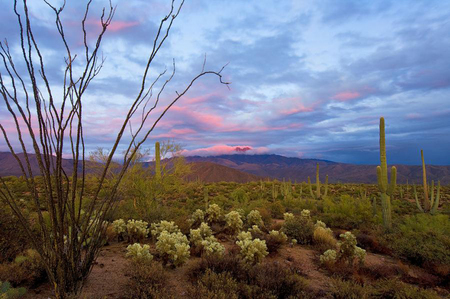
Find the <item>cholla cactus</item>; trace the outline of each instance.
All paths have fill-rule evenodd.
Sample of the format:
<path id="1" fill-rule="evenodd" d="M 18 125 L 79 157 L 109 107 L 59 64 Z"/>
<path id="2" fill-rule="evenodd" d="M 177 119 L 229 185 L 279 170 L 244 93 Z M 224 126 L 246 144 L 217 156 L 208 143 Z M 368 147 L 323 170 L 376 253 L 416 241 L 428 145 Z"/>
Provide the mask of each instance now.
<path id="1" fill-rule="evenodd" d="M 249 264 L 255 264 L 261 262 L 264 257 L 268 254 L 266 242 L 264 240 L 256 239 L 253 240 L 249 239 L 243 239 L 245 240 L 235 242 L 241 249 L 239 254 L 243 260 L 245 262 Z"/>
<path id="2" fill-rule="evenodd" d="M 314 226 L 316 228 L 320 227 L 325 228 L 326 228 L 326 224 L 323 222 L 319 220 L 317 220 Z"/>
<path id="3" fill-rule="evenodd" d="M 251 232 L 246 232 L 242 231 L 237 235 L 237 239 L 241 241 L 248 239 L 252 239 L 252 235 Z"/>
<path id="4" fill-rule="evenodd" d="M 306 209 L 305 209 L 301 211 L 301 217 L 310 218 L 310 211 Z"/>
<path id="5" fill-rule="evenodd" d="M 323 264 L 331 265 L 336 263 L 337 259 L 337 254 L 336 250 L 330 249 L 326 251 L 320 257 L 320 262 Z"/>
<path id="6" fill-rule="evenodd" d="M 176 266 L 179 266 L 183 264 L 189 259 L 190 255 L 190 249 L 189 242 L 186 236 L 180 232 L 170 233 L 166 231 L 162 231 L 160 234 L 156 243 L 156 249 L 163 259 L 165 263 L 169 262 Z"/>
<path id="7" fill-rule="evenodd" d="M 320 257 L 321 261 L 327 258 L 321 258 L 328 255 L 332 256 L 336 255 L 335 256 L 334 261 L 346 261 L 350 264 L 353 264 L 356 258 L 360 264 L 363 264 L 365 259 L 366 251 L 360 247 L 356 246 L 357 243 L 356 238 L 351 232 L 347 232 L 340 235 L 341 241 L 339 241 L 337 245 L 338 249 L 337 251 L 333 250 L 328 250 Z M 336 252 L 334 253 L 331 252 Z"/>
<path id="8" fill-rule="evenodd" d="M 203 248 L 202 252 L 207 256 L 214 256 L 218 257 L 223 256 L 223 255 L 225 251 L 225 247 L 217 241 L 217 240 L 214 236 L 210 236 L 205 238 L 206 239 L 201 242 L 201 244 Z"/>
<path id="9" fill-rule="evenodd" d="M 283 232 L 278 231 L 274 230 L 273 230 L 269 232 L 269 235 L 274 237 L 280 240 L 284 243 L 286 243 L 288 239 L 287 235 Z"/>
<path id="10" fill-rule="evenodd" d="M 358 260 L 360 264 L 363 264 L 365 259 L 366 254 L 366 250 L 365 250 L 361 248 L 356 246 L 355 249 L 354 254 L 355 256 Z"/>
<path id="11" fill-rule="evenodd" d="M 112 222 L 113 229 L 116 234 L 121 234 L 126 232 L 127 227 L 125 221 L 122 219 L 118 219 Z"/>
<path id="12" fill-rule="evenodd" d="M 294 214 L 286 212 L 286 213 L 283 214 L 283 219 L 284 217 L 285 222 L 292 221 L 295 219 L 295 218 Z"/>
<path id="13" fill-rule="evenodd" d="M 126 234 L 127 228 L 125 221 L 122 219 L 118 219 L 112 222 L 113 231 L 117 236 L 119 241 L 121 238 L 123 241 L 123 236 L 125 232 Z"/>
<path id="14" fill-rule="evenodd" d="M 261 215 L 259 211 L 257 210 L 252 210 L 247 216 L 247 224 L 250 226 L 256 225 L 260 227 L 264 226 L 263 225 L 263 223 Z"/>
<path id="15" fill-rule="evenodd" d="M 291 239 L 291 245 L 293 246 L 297 244 L 298 243 L 297 239 Z"/>
<path id="16" fill-rule="evenodd" d="M 151 254 L 149 250 L 149 245 L 145 245 L 141 246 L 138 242 L 128 246 L 127 249 L 126 257 L 131 259 L 133 262 L 140 263 L 145 263 L 149 262 L 153 260 L 153 256 Z"/>
<path id="17" fill-rule="evenodd" d="M 166 231 L 170 233 L 175 233 L 180 232 L 180 230 L 176 224 L 172 221 L 169 222 L 169 221 L 164 220 L 159 223 L 152 223 L 151 226 L 151 233 L 154 238 L 158 238 L 158 236 L 162 233 L 160 232 Z"/>
<path id="18" fill-rule="evenodd" d="M 199 228 L 197 229 L 191 229 L 190 232 L 190 238 L 191 242 L 194 246 L 198 246 L 202 244 L 200 243 L 206 238 L 212 236 L 212 231 L 208 224 L 203 222 L 202 222 Z"/>
<path id="19" fill-rule="evenodd" d="M 191 216 L 191 217 L 188 221 L 191 227 L 196 227 L 201 224 L 205 220 L 205 216 L 203 211 L 199 209 L 197 209 Z"/>
<path id="20" fill-rule="evenodd" d="M 258 236 L 263 234 L 263 233 L 257 225 L 253 225 L 252 227 L 247 230 L 253 235 L 251 236 Z"/>
<path id="21" fill-rule="evenodd" d="M 243 227 L 243 222 L 239 213 L 240 212 L 234 211 L 232 211 L 225 215 L 226 225 L 226 227 L 234 234 L 241 230 Z"/>
<path id="22" fill-rule="evenodd" d="M 147 228 L 148 224 L 147 222 L 140 220 L 136 220 L 132 219 L 134 220 L 129 220 L 126 227 L 127 227 L 127 232 L 130 240 L 128 241 L 138 240 L 138 241 L 142 239 L 147 237 L 149 232 L 149 229 Z"/>
<path id="23" fill-rule="evenodd" d="M 209 224 L 221 221 L 222 219 L 223 212 L 221 208 L 216 204 L 213 204 L 209 206 L 206 212 L 207 216 L 207 220 Z"/>

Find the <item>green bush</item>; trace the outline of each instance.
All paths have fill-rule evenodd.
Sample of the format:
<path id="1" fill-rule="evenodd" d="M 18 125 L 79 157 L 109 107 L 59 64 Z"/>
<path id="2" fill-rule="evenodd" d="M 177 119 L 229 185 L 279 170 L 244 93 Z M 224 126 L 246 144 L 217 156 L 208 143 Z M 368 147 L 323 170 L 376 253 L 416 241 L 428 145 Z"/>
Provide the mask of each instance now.
<path id="1" fill-rule="evenodd" d="M 0 299 L 14 299 L 22 297 L 26 293 L 26 289 L 22 287 L 23 288 L 12 288 L 9 282 L 4 282 L 0 281 Z"/>
<path id="2" fill-rule="evenodd" d="M 323 200 L 323 208 L 324 214 L 320 217 L 332 227 L 338 227 L 349 230 L 357 228 L 364 224 L 373 223 L 375 219 L 372 214 L 372 206 L 370 201 L 352 197 L 348 195 L 342 195 L 338 198 L 332 199 L 328 197 Z"/>
<path id="3" fill-rule="evenodd" d="M 314 225 L 310 218 L 306 217 L 293 217 L 292 219 L 292 214 L 288 213 L 285 213 L 285 222 L 283 225 L 282 230 L 286 235 L 292 239 L 296 239 L 299 244 L 310 244 L 312 240 L 314 229 Z"/>
<path id="4" fill-rule="evenodd" d="M 450 265 L 450 256 L 449 252 L 450 244 L 450 223 L 448 215 L 437 215 L 433 216 L 428 214 L 419 214 L 411 216 L 405 216 L 397 226 L 394 232 L 386 237 L 395 254 L 406 259 L 415 264 L 420 265 L 426 264 L 437 265 Z"/>

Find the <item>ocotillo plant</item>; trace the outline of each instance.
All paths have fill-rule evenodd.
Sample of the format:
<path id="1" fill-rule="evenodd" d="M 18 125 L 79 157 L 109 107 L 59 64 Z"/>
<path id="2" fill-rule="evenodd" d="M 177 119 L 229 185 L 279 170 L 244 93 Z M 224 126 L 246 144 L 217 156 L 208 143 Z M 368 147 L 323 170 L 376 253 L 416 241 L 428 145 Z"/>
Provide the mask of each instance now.
<path id="1" fill-rule="evenodd" d="M 160 148 L 160 144 L 161 143 L 157 142 L 155 144 L 155 178 L 158 180 L 162 179 L 161 178 L 161 163 Z"/>
<path id="2" fill-rule="evenodd" d="M 390 200 L 395 190 L 396 186 L 397 170 L 394 165 L 391 169 L 391 180 L 389 185 L 388 183 L 387 162 L 386 157 L 385 134 L 385 122 L 383 116 L 380 119 L 380 141 L 379 139 L 380 147 L 380 166 L 377 166 L 377 171 L 378 187 L 379 187 L 382 206 L 383 224 L 386 229 L 391 229 L 392 227 L 391 208 L 391 204 Z"/>
<path id="3" fill-rule="evenodd" d="M 423 150 L 421 150 L 422 167 L 423 173 L 423 179 L 424 197 L 422 201 L 424 207 L 422 207 L 418 199 L 415 184 L 413 187 L 415 199 L 417 206 L 421 212 L 430 212 L 430 214 L 435 214 L 437 210 L 439 204 L 440 196 L 440 181 L 438 181 L 437 189 L 435 198 L 434 193 L 434 181 L 432 181 L 430 193 L 431 197 L 429 197 L 427 182 L 426 177 L 426 166 L 424 160 Z"/>
<path id="4" fill-rule="evenodd" d="M 316 170 L 316 192 L 313 192 L 310 177 L 308 177 L 308 182 L 310 193 L 313 198 L 318 199 L 322 198 L 321 194 L 321 190 L 319 175 L 319 163 L 317 163 Z M 326 175 L 325 188 L 323 196 L 327 196 L 328 188 L 328 175 Z"/>

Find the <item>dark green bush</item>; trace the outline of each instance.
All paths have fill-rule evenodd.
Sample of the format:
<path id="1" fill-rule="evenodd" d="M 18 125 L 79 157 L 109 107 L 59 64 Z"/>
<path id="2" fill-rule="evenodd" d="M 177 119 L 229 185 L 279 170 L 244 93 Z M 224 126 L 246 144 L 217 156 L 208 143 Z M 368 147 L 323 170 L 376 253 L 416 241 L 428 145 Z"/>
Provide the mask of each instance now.
<path id="1" fill-rule="evenodd" d="M 413 216 L 405 216 L 400 224 L 398 224 L 394 232 L 386 237 L 395 254 L 406 259 L 415 264 L 420 265 L 428 264 L 429 265 L 450 265 L 450 256 L 449 252 L 450 244 L 450 223 L 448 215 L 437 215 L 433 216 L 428 214 L 418 214 Z"/>
<path id="2" fill-rule="evenodd" d="M 129 289 L 128 294 L 129 298 L 140 298 L 144 299 L 157 298 L 170 298 L 170 293 L 167 286 L 168 280 L 168 274 L 162 265 L 154 261 L 148 263 L 141 263 L 131 262 L 127 271 L 130 276 Z"/>
<path id="3" fill-rule="evenodd" d="M 286 221 L 283 226 L 282 231 L 289 237 L 297 240 L 298 244 L 310 244 L 312 241 L 314 229 L 314 225 L 311 219 L 306 217 L 296 217 L 292 220 Z"/>
<path id="4" fill-rule="evenodd" d="M 439 299 L 440 297 L 435 292 L 431 290 L 427 290 L 423 289 L 407 284 L 395 279 L 378 280 L 373 286 L 373 290 L 371 298 L 390 299 Z"/>
<path id="5" fill-rule="evenodd" d="M 339 279 L 333 279 L 330 288 L 330 294 L 332 298 L 337 299 L 365 299 L 370 298 L 371 291 L 370 287 L 361 285 L 353 281 L 347 281 Z"/>

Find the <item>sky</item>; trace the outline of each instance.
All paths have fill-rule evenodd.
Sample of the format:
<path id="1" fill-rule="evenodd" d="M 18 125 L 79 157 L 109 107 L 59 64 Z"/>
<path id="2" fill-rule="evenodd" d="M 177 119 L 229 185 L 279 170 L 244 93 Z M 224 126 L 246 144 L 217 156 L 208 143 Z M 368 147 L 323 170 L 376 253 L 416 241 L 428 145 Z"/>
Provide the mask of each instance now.
<path id="1" fill-rule="evenodd" d="M 155 141 L 172 140 L 182 146 L 186 155 L 249 154 L 278 154 L 291 157 L 315 158 L 347 163 L 366 164 L 379 164 L 379 117 L 386 118 L 387 163 L 404 164 L 420 164 L 420 149 L 424 149 L 426 164 L 450 165 L 450 1 L 435 0 L 393 1 L 336 0 L 296 1 L 186 0 L 165 43 L 156 57 L 150 70 L 149 83 L 167 68 L 167 74 L 154 86 L 153 95 L 157 94 L 163 82 L 169 75 L 174 60 L 176 65 L 175 76 L 161 95 L 161 101 L 144 128 L 149 128 L 163 108 L 200 72 L 206 55 L 205 69 L 218 71 L 225 65 L 223 80 L 231 83 L 227 88 L 213 75 L 200 78 L 191 88 L 168 112 L 150 135 L 143 147 L 152 149 Z M 84 97 L 84 122 L 86 146 L 89 152 L 99 147 L 110 149 L 128 109 L 138 93 L 142 76 L 159 22 L 169 11 L 171 1 L 112 0 L 117 12 L 102 42 L 101 50 L 105 61 L 102 71 L 93 81 Z M 61 40 L 56 33 L 53 11 L 41 1 L 34 0 L 29 2 L 32 27 L 44 58 L 47 74 L 56 93 L 61 92 L 65 53 Z M 61 15 L 69 43 L 74 52 L 83 53 L 81 23 L 86 1 L 69 1 Z M 0 39 L 6 38 L 19 68 L 22 66 L 17 23 L 10 0 L 0 0 Z M 88 38 L 91 45 L 98 30 L 102 7 L 109 5 L 108 1 L 93 1 L 87 20 Z M 4 103 L 0 101 L 0 121 L 14 137 L 14 127 Z M 130 139 L 130 133 L 126 132 L 121 147 Z M 6 150 L 5 142 L 0 138 L 0 150 Z M 63 2 L 50 0 L 57 7 Z"/>

